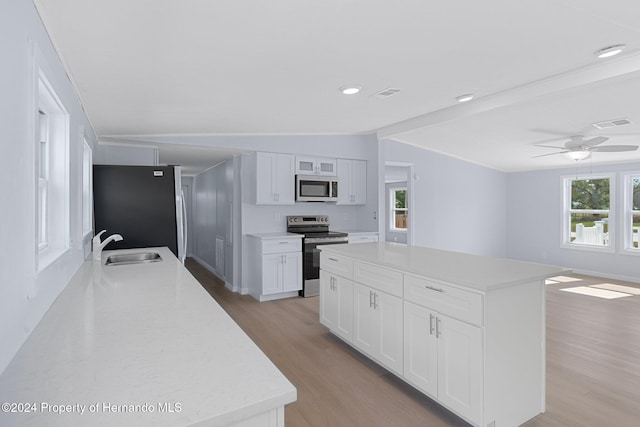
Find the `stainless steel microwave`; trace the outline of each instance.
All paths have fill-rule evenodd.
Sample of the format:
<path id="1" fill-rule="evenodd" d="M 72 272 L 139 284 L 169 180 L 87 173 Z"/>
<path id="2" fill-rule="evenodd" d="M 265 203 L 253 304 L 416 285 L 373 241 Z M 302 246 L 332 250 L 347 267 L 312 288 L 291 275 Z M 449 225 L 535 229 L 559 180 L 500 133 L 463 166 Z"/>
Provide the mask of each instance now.
<path id="1" fill-rule="evenodd" d="M 338 198 L 338 178 L 334 176 L 297 175 L 296 176 L 296 201 L 305 202 L 336 202 Z"/>

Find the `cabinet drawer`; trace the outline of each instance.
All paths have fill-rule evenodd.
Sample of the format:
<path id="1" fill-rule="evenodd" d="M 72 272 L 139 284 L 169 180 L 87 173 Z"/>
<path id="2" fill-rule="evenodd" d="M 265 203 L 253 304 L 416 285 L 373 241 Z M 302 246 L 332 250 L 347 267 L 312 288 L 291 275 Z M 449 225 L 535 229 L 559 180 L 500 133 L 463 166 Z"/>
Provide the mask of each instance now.
<path id="1" fill-rule="evenodd" d="M 265 254 L 275 253 L 292 252 L 302 252 L 301 238 L 295 238 L 293 239 L 284 239 L 262 240 L 262 253 Z"/>
<path id="2" fill-rule="evenodd" d="M 402 297 L 403 287 L 403 274 L 397 271 L 365 263 L 355 262 L 354 265 L 354 281 L 355 281 L 398 297 Z"/>
<path id="3" fill-rule="evenodd" d="M 341 256 L 324 252 L 321 252 L 320 269 L 339 275 L 348 279 L 353 279 L 353 262 L 350 258 L 345 258 Z"/>
<path id="4" fill-rule="evenodd" d="M 477 294 L 446 285 L 430 281 L 417 277 L 409 275 L 404 275 L 404 299 L 414 303 L 434 310 L 451 317 L 470 323 L 481 326 L 482 324 L 482 295 Z"/>

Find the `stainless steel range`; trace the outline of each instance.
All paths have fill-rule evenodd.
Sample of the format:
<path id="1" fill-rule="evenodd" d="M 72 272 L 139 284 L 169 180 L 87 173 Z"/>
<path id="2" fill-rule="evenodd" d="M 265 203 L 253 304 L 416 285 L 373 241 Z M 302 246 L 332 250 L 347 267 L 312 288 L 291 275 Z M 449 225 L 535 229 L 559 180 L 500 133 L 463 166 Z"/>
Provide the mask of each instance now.
<path id="1" fill-rule="evenodd" d="M 287 216 L 287 232 L 304 234 L 303 241 L 303 288 L 300 292 L 300 296 L 307 297 L 319 295 L 320 248 L 322 245 L 337 244 L 344 244 L 348 243 L 348 233 L 334 232 L 329 230 L 330 224 L 328 215 L 314 215 L 310 216 Z"/>

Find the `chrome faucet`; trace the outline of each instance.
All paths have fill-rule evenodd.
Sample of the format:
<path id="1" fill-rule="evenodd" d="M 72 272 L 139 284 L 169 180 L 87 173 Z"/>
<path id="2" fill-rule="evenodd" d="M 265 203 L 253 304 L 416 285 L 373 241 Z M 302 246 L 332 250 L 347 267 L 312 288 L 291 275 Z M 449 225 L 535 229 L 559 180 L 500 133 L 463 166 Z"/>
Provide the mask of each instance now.
<path id="1" fill-rule="evenodd" d="M 101 235 L 107 231 L 103 230 L 94 237 L 92 241 L 93 253 L 93 260 L 101 260 L 101 254 L 104 247 L 112 241 L 122 241 L 123 237 L 119 234 L 114 234 L 106 238 L 105 240 L 101 242 Z"/>

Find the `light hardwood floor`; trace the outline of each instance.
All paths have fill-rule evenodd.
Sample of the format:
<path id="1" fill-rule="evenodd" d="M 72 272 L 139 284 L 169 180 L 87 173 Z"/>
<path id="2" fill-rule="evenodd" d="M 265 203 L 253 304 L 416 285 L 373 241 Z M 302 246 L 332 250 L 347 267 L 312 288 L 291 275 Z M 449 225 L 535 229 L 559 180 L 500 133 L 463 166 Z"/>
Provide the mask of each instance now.
<path id="1" fill-rule="evenodd" d="M 247 295 L 243 296 L 229 291 L 214 275 L 189 258 L 186 266 L 203 286 L 218 302 L 298 389 L 298 400 L 286 407 L 286 427 L 395 426 L 469 426 L 464 422 L 330 334 L 318 321 L 318 298 L 293 298 L 263 303 L 259 303 Z M 558 291 L 562 288 L 600 283 L 601 279 L 574 275 L 582 281 L 547 285 L 547 411 L 526 423 L 525 427 L 560 426 L 599 426 L 640 427 L 640 295 L 608 300 Z M 608 280 L 604 282 L 622 284 L 640 289 L 640 285 Z"/>

